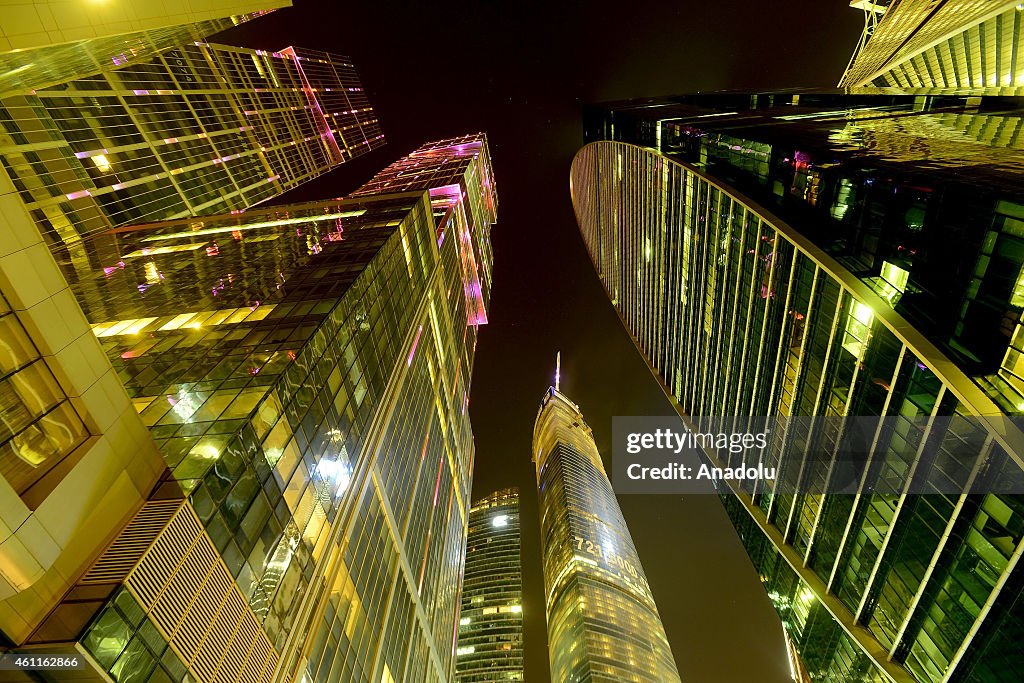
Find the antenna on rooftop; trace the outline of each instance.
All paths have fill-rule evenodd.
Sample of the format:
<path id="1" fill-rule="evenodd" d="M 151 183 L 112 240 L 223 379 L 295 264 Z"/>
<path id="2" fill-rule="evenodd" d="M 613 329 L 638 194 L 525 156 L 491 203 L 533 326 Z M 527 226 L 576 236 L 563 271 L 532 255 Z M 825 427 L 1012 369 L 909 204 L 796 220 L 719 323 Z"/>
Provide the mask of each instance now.
<path id="1" fill-rule="evenodd" d="M 555 388 L 557 392 L 560 387 L 560 351 L 556 353 L 556 363 L 555 384 Z"/>

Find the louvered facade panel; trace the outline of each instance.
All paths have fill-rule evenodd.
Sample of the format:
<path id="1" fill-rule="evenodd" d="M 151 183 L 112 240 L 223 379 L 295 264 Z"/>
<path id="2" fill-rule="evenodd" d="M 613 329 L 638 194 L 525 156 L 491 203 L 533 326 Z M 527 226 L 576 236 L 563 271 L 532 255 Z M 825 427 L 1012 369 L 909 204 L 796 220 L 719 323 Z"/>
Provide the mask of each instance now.
<path id="1" fill-rule="evenodd" d="M 82 585 L 96 585 L 123 581 L 145 552 L 149 548 L 180 506 L 182 501 L 148 501 L 117 538 L 99 558 L 78 583 Z"/>
<path id="2" fill-rule="evenodd" d="M 272 678 L 277 655 L 191 506 L 182 505 L 124 582 L 197 680 L 215 683 L 261 683 Z"/>

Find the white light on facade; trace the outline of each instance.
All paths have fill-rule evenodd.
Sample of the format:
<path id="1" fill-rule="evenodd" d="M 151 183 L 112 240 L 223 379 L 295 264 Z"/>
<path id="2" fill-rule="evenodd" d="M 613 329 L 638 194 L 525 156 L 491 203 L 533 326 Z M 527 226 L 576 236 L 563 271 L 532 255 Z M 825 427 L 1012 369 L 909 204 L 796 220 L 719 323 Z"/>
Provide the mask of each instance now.
<path id="1" fill-rule="evenodd" d="M 346 465 L 342 462 L 336 460 L 324 459 L 319 462 L 316 467 L 317 473 L 327 482 L 332 483 L 335 489 L 334 495 L 338 495 L 344 492 L 347 488 L 350 482 L 350 474 Z"/>

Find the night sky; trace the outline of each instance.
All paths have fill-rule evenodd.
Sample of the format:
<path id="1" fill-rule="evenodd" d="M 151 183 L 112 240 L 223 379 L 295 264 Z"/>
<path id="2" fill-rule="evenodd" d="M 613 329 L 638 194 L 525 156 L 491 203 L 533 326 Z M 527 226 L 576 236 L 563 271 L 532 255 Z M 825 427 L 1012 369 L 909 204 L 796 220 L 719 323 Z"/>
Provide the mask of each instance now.
<path id="1" fill-rule="evenodd" d="M 661 415 L 673 412 L 619 322 L 595 274 L 577 229 L 568 193 L 569 162 L 581 143 L 581 103 L 709 90 L 835 86 L 862 27 L 862 15 L 843 0 L 825 1 L 607 2 L 426 2 L 402 6 L 378 0 L 323 2 L 294 0 L 295 6 L 219 36 L 221 42 L 266 49 L 297 45 L 351 56 L 379 116 L 388 145 L 284 196 L 287 202 L 347 194 L 387 164 L 428 140 L 485 130 L 488 134 L 499 195 L 498 223 L 493 233 L 495 274 L 490 323 L 480 332 L 470 406 L 477 447 L 474 498 L 513 484 L 521 488 L 526 632 L 526 681 L 548 682 L 535 481 L 530 459 L 532 427 L 542 394 L 552 381 L 556 349 L 562 352 L 562 390 L 580 405 L 608 462 L 612 415 Z M 619 500 L 654 593 L 684 681 L 719 682 L 789 682 L 780 623 L 716 497 L 623 496 Z"/>

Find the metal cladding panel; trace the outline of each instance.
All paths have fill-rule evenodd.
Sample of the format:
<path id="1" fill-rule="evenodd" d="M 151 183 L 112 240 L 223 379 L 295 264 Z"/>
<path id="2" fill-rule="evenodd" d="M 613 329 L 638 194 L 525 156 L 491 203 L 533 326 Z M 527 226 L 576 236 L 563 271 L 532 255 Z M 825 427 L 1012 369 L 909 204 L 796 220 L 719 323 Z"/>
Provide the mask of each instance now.
<path id="1" fill-rule="evenodd" d="M 1024 70 L 1018 69 L 1012 58 L 1020 41 L 1020 9 L 1017 3 L 1004 0 L 965 0 L 937 3 L 932 0 L 904 0 L 892 5 L 879 20 L 869 15 L 864 36 L 839 85 L 852 88 L 875 85 L 908 88 L 986 89 L 1024 86 Z"/>
<path id="2" fill-rule="evenodd" d="M 262 683 L 270 680 L 277 660 L 277 654 L 191 506 L 182 505 L 124 583 L 196 678 L 201 681 L 232 683 Z"/>

